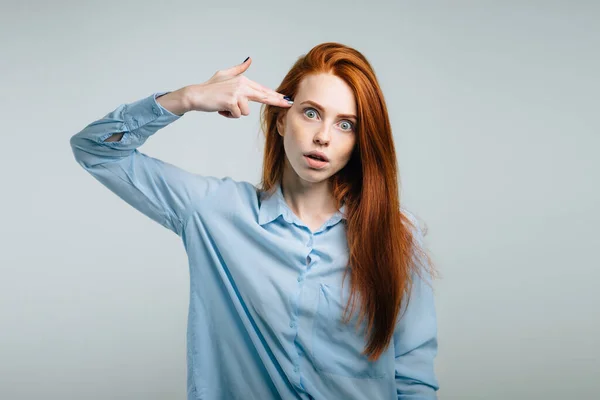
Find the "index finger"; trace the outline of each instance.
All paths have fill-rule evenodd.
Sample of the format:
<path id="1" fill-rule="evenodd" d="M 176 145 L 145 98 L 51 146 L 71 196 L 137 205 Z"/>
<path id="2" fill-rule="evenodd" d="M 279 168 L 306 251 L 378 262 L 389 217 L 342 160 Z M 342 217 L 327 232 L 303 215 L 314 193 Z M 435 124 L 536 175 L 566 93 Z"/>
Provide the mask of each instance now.
<path id="1" fill-rule="evenodd" d="M 255 97 L 248 97 L 252 100 L 271 105 L 283 107 L 289 107 L 293 104 L 293 100 L 288 100 L 285 98 L 286 96 L 249 79 L 248 78 L 248 83 L 251 89 L 255 90 Z"/>

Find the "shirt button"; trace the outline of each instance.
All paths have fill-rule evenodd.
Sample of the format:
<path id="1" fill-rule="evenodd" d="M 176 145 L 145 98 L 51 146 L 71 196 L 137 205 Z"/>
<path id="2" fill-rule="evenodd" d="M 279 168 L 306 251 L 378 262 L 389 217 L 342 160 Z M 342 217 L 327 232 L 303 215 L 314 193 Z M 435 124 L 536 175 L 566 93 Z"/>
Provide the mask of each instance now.
<path id="1" fill-rule="evenodd" d="M 290 322 L 289 326 L 292 328 L 294 328 L 296 326 L 295 322 L 291 321 L 293 322 Z"/>
<path id="2" fill-rule="evenodd" d="M 294 367 L 294 372 L 299 372 L 299 367 L 297 366 Z"/>
<path id="3" fill-rule="evenodd" d="M 300 282 L 304 280 L 304 277 L 303 276 L 299 276 L 297 279 L 298 282 Z"/>

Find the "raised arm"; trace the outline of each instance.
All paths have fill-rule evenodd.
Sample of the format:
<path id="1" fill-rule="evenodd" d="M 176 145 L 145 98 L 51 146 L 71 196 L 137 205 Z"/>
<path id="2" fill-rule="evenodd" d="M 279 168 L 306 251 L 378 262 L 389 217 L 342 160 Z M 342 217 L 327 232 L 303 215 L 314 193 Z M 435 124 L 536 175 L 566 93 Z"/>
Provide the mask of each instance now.
<path id="1" fill-rule="evenodd" d="M 122 104 L 103 117 L 89 124 L 71 138 L 70 142 L 76 161 L 88 172 L 104 185 L 136 209 L 179 235 L 194 206 L 206 196 L 216 191 L 227 178 L 218 178 L 191 173 L 171 164 L 141 153 L 137 149 L 151 136 L 189 111 L 218 112 L 225 117 L 234 118 L 249 114 L 248 100 L 284 107 L 291 106 L 282 95 L 251 81 L 241 74 L 250 66 L 248 61 L 231 68 L 217 72 L 211 79 L 202 84 L 187 86 L 173 92 L 158 92 L 129 104 Z"/>
<path id="2" fill-rule="evenodd" d="M 105 186 L 135 208 L 146 215 L 179 235 L 191 204 L 218 188 L 223 180 L 191 173 L 178 167 L 142 153 L 137 150 L 151 135 L 181 117 L 171 112 L 158 103 L 156 98 L 164 93 L 159 92 L 129 104 L 122 104 L 103 117 L 89 124 L 69 140 L 76 160 L 83 168 Z"/>

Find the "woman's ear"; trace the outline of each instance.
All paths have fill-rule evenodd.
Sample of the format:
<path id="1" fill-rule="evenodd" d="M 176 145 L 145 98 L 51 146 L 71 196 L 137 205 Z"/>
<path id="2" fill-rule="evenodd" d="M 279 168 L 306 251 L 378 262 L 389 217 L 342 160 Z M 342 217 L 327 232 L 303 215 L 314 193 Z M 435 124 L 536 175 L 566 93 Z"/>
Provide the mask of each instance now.
<path id="1" fill-rule="evenodd" d="M 283 137 L 284 136 L 285 128 L 285 121 L 284 121 L 286 113 L 282 112 L 281 111 L 277 117 L 276 124 L 277 133 L 281 136 Z"/>

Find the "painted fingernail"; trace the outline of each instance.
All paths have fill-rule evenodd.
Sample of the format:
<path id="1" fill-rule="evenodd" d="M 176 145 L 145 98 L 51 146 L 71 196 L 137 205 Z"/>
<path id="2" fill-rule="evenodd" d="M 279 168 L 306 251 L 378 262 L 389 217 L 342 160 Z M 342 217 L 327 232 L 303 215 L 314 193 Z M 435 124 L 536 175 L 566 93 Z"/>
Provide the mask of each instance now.
<path id="1" fill-rule="evenodd" d="M 287 100 L 289 104 L 293 104 L 294 103 L 289 96 L 284 96 L 284 100 Z"/>
<path id="2" fill-rule="evenodd" d="M 251 57 L 247 57 L 243 62 L 244 63 Z"/>

